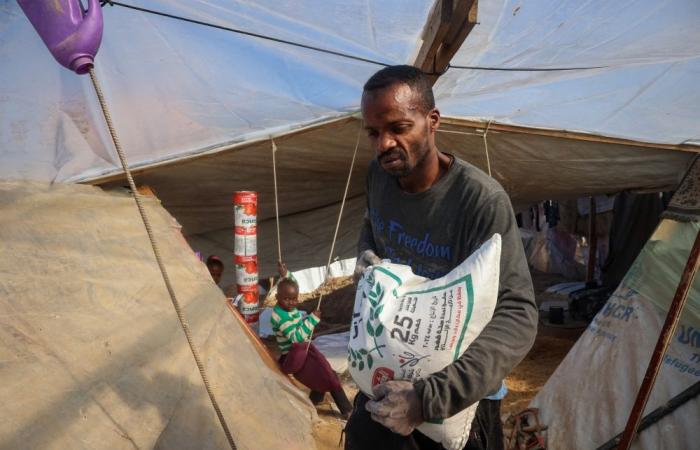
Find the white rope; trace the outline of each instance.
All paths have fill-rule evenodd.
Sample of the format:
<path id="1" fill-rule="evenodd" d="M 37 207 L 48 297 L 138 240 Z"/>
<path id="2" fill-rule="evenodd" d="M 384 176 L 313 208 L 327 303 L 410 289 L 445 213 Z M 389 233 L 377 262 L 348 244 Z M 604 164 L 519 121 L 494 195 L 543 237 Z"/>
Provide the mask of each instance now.
<path id="1" fill-rule="evenodd" d="M 360 128 L 357 135 L 356 142 L 347 179 L 346 184 L 336 225 L 326 268 L 326 271 L 324 279 L 324 283 L 328 281 L 330 271 L 330 267 L 335 249 L 336 242 L 342 217 L 352 176 L 352 171 L 353 171 L 360 140 L 361 132 Z M 322 293 L 319 297 L 317 308 L 320 306 L 323 296 Z"/>
<path id="2" fill-rule="evenodd" d="M 436 131 L 439 133 L 453 134 L 464 135 L 479 136 L 483 136 L 481 133 L 467 132 L 455 130 L 451 130 L 439 129 Z"/>
<path id="3" fill-rule="evenodd" d="M 328 281 L 330 273 L 330 268 L 332 261 L 340 225 L 344 209 L 351 180 L 357 153 L 359 146 L 362 129 L 361 127 L 358 131 L 354 150 L 347 179 L 346 184 L 336 225 L 326 268 L 323 285 Z M 321 303 L 323 298 L 323 293 L 321 293 L 315 310 L 320 310 Z M 308 352 L 314 329 L 312 329 L 309 338 L 306 351 Z"/>
<path id="4" fill-rule="evenodd" d="M 277 234 L 278 260 L 278 262 L 282 262 L 281 244 L 280 221 L 279 211 L 278 194 L 277 178 L 276 163 L 276 157 L 277 147 L 273 138 L 271 138 L 272 157 L 273 165 L 274 194 L 275 202 L 275 211 Z"/>
<path id="5" fill-rule="evenodd" d="M 488 176 L 492 177 L 490 158 L 488 147 L 487 136 L 490 126 L 493 121 L 494 120 L 490 120 L 487 124 L 487 125 L 483 134 L 483 139 L 486 158 L 487 164 Z"/>
<path id="6" fill-rule="evenodd" d="M 157 244 L 156 238 L 136 187 L 129 166 L 112 122 L 105 99 L 93 68 L 89 68 L 89 73 L 99 101 L 106 123 L 122 166 L 152 247 L 156 261 L 182 328 L 209 397 L 230 446 L 232 450 L 236 450 L 236 446 L 225 419 L 220 409 L 210 385 L 206 371 L 195 345 L 189 328 L 180 305 L 177 299 Z"/>

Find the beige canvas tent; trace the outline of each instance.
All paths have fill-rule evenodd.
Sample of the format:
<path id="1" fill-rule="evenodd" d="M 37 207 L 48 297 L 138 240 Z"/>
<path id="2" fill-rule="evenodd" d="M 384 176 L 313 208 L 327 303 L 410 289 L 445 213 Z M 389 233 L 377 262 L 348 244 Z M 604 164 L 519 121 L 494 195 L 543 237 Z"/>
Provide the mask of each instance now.
<path id="1" fill-rule="evenodd" d="M 205 391 L 162 280 L 132 199 L 127 193 L 105 193 L 96 187 L 54 184 L 0 183 L 0 239 L 2 250 L 0 254 L 0 395 L 4 408 L 0 423 L 0 448 L 83 449 L 187 448 L 220 449 L 228 445 Z M 259 356 L 244 326 L 227 307 L 223 295 L 180 234 L 180 226 L 153 198 L 145 201 L 169 271 L 223 413 L 239 449 L 284 448 L 313 449 L 312 425 L 316 412 L 304 393 Z"/>

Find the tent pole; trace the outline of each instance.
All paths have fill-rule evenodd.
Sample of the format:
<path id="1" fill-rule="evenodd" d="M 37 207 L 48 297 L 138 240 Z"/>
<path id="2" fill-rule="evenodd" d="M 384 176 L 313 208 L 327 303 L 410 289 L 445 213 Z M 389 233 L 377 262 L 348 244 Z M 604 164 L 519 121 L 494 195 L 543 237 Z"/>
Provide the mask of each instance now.
<path id="1" fill-rule="evenodd" d="M 477 22 L 478 0 L 436 0 L 422 31 L 422 44 L 412 64 L 426 73 L 432 85 L 448 68 L 451 60 Z"/>
<path id="2" fill-rule="evenodd" d="M 647 369 L 625 428 L 618 450 L 629 450 L 638 428 L 644 411 L 662 364 L 664 356 L 673 337 L 695 276 L 698 270 L 700 258 L 700 231 L 695 240 L 669 310 Z"/>
<path id="3" fill-rule="evenodd" d="M 589 245 L 589 252 L 587 266 L 586 287 L 595 287 L 595 269 L 597 249 L 597 234 L 596 230 L 597 214 L 597 206 L 595 196 L 590 196 L 589 213 L 589 225 L 588 229 Z"/>

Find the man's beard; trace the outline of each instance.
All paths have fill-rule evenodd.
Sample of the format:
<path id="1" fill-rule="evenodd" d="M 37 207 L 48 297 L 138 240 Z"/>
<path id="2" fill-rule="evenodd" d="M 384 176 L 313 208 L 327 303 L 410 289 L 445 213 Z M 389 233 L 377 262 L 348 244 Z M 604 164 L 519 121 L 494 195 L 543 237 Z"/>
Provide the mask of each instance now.
<path id="1" fill-rule="evenodd" d="M 426 142 L 425 146 L 417 147 L 422 149 L 413 153 L 418 155 L 418 159 L 415 164 L 411 165 L 409 161 L 408 154 L 403 148 L 397 147 L 382 155 L 377 159 L 384 171 L 394 178 L 403 178 L 408 176 L 419 166 L 424 162 L 429 153 L 429 149 Z M 382 166 L 382 162 L 388 160 L 395 159 L 399 159 L 404 163 L 403 167 L 396 169 L 397 170 L 386 169 Z"/>
<path id="2" fill-rule="evenodd" d="M 378 159 L 378 161 L 383 170 L 393 177 L 399 178 L 407 176 L 414 169 L 409 165 L 407 152 L 401 148 L 396 147 L 390 151 L 381 155 Z M 395 169 L 388 169 L 384 167 L 383 163 L 392 160 L 398 160 L 403 163 L 403 167 Z"/>

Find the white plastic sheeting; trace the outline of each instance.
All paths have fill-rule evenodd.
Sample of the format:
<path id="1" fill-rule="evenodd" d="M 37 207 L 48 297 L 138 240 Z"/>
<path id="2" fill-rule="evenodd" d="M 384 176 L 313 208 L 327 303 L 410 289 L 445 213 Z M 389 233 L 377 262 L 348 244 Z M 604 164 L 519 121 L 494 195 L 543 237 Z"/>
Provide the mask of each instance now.
<path id="1" fill-rule="evenodd" d="M 104 8 L 104 37 L 96 61 L 96 72 L 102 84 L 120 138 L 131 164 L 135 167 L 218 149 L 227 145 L 277 133 L 359 109 L 360 86 L 379 66 L 114 6 Z M 51 181 L 77 181 L 116 171 L 117 164 L 89 78 L 76 75 L 57 65 L 14 0 L 0 0 L 0 162 L 0 178 L 18 178 Z M 171 1 L 143 0 L 128 3 L 165 12 L 393 64 L 408 62 L 415 50 L 432 2 L 424 0 L 368 2 L 362 0 L 331 2 L 320 0 L 307 2 L 251 1 Z"/>
<path id="2" fill-rule="evenodd" d="M 452 65 L 510 68 L 544 68 L 601 67 L 589 70 L 534 72 L 515 72 L 451 69 L 435 84 L 438 102 L 444 115 L 545 128 L 571 130 L 648 142 L 669 144 L 700 143 L 700 91 L 695 89 L 700 71 L 700 3 L 694 0 L 670 0 L 659 2 L 645 0 L 607 1 L 603 0 L 579 1 L 544 0 L 540 1 L 504 0 L 484 0 L 479 2 L 478 23 L 452 61 Z"/>
<path id="3" fill-rule="evenodd" d="M 700 139 L 700 93 L 694 88 L 700 68 L 700 4 L 692 0 L 606 2 L 483 0 L 479 4 L 479 22 L 454 59 L 453 64 L 517 68 L 602 67 L 591 70 L 540 72 L 503 72 L 450 69 L 435 85 L 438 102 L 445 116 L 497 121 L 535 127 L 574 130 L 664 144 L 694 143 Z M 362 82 L 380 66 L 117 7 L 104 7 L 105 33 L 96 68 L 129 160 L 137 167 L 208 152 L 357 111 Z M 90 82 L 56 65 L 14 0 L 0 0 L 0 154 L 0 177 L 60 181 L 80 181 L 119 171 Z M 132 4 L 223 26 L 241 29 L 391 64 L 411 62 L 418 46 L 420 35 L 433 1 L 411 0 L 330 2 L 317 0 L 307 2 L 143 0 Z"/>
<path id="4" fill-rule="evenodd" d="M 309 293 L 321 286 L 326 279 L 326 266 L 319 266 L 309 268 L 294 272 L 292 272 L 299 285 L 299 293 Z M 332 262 L 328 271 L 328 278 L 333 278 L 349 276 L 353 274 L 356 262 L 356 258 L 349 258 Z"/>
<path id="5" fill-rule="evenodd" d="M 315 345 L 324 355 L 335 372 L 342 375 L 348 368 L 348 346 L 350 338 L 350 331 L 317 337 L 314 341 Z"/>

